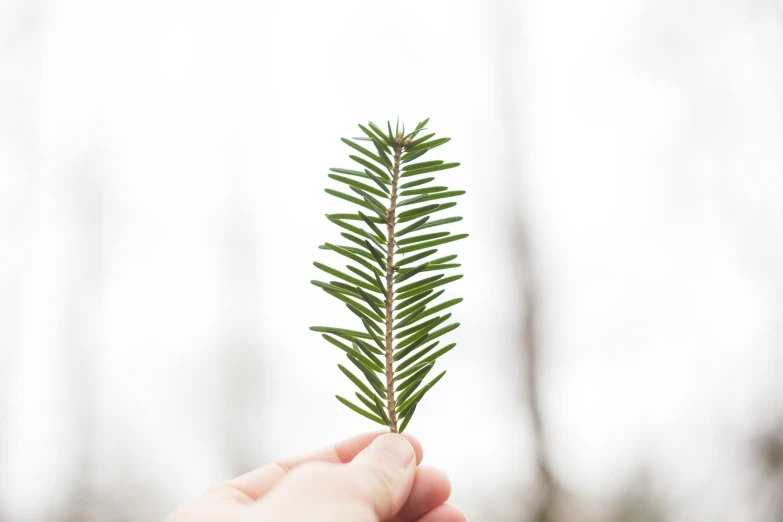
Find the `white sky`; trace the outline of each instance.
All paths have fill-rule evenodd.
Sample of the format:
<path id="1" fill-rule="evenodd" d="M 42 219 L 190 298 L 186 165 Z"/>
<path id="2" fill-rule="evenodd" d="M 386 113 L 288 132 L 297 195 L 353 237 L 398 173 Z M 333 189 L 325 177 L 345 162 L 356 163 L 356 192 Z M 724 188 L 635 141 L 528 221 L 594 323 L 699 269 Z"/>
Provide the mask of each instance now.
<path id="1" fill-rule="evenodd" d="M 321 446 L 369 427 L 331 397 L 347 387 L 334 367 L 340 355 L 306 328 L 347 318 L 309 283 L 325 254 L 314 247 L 338 233 L 321 216 L 341 207 L 323 192 L 328 167 L 348 165 L 339 137 L 356 135 L 356 123 L 402 116 L 410 125 L 429 115 L 434 131 L 454 138 L 441 155 L 462 164 L 448 184 L 469 191 L 459 206 L 469 240 L 457 248 L 467 277 L 449 291 L 467 298 L 455 314 L 464 325 L 452 335 L 460 346 L 442 362 L 450 374 L 431 394 L 410 428 L 424 443 L 428 461 L 451 473 L 456 499 L 476 520 L 499 490 L 531 476 L 526 417 L 520 412 L 520 361 L 510 344 L 516 320 L 507 241 L 509 150 L 519 154 L 521 196 L 530 225 L 543 298 L 544 406 L 556 469 L 569 489 L 580 495 L 607 497 L 642 465 L 652 466 L 676 497 L 713 498 L 743 462 L 739 444 L 771 411 L 780 356 L 783 165 L 783 33 L 772 2 L 530 1 L 518 4 L 472 1 L 397 2 L 395 7 L 358 1 L 288 3 L 139 1 L 134 3 L 75 0 L 68 2 L 5 2 L 0 9 L 0 351 L 0 488 L 12 520 L 32 518 L 63 501 L 83 442 L 89 444 L 100 481 L 111 483 L 120 474 L 163 489 L 167 508 L 230 474 L 224 445 L 244 439 L 257 462 Z M 247 419 L 227 436 L 224 400 L 238 384 L 222 372 L 251 365 Z M 504 137 L 500 81 L 511 80 L 520 142 Z M 96 392 L 94 432 L 85 435 L 78 404 L 90 389 Z M 710 501 L 738 521 L 746 498 L 738 493 Z M 251 339 L 248 353 L 231 349 L 236 339 Z"/>

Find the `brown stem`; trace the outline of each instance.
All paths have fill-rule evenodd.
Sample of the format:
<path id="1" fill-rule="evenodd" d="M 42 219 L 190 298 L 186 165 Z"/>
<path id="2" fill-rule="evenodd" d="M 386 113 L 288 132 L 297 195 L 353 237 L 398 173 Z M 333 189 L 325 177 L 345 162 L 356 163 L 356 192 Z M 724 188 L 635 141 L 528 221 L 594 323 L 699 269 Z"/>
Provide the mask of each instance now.
<path id="1" fill-rule="evenodd" d="M 393 328 L 393 280 L 395 267 L 393 260 L 395 241 L 395 222 L 397 191 L 399 176 L 400 161 L 403 144 L 402 135 L 398 134 L 394 141 L 394 158 L 392 184 L 389 207 L 387 211 L 387 244 L 386 277 L 387 296 L 385 301 L 386 329 L 385 343 L 386 347 L 386 378 L 387 406 L 391 432 L 398 432 L 397 423 L 396 406 L 394 393 L 393 346 L 392 332 Z"/>

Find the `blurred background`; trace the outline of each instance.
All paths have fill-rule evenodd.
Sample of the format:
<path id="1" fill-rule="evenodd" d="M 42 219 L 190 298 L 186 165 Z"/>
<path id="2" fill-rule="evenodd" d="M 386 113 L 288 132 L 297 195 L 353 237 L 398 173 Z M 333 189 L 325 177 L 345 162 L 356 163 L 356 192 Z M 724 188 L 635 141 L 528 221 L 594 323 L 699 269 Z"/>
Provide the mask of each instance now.
<path id="1" fill-rule="evenodd" d="M 466 276 L 452 291 L 467 298 L 455 311 L 463 326 L 451 335 L 460 345 L 441 362 L 450 374 L 429 395 L 409 429 L 425 445 L 425 462 L 445 469 L 453 479 L 453 498 L 475 522 L 783 521 L 783 0 L 446 0 L 383 2 L 4 0 L 0 3 L 0 521 L 161 521 L 174 507 L 195 497 L 211 484 L 282 457 L 320 447 L 373 427 L 338 404 L 332 395 L 350 387 L 334 367 L 340 354 L 307 328 L 348 318 L 308 281 L 316 276 L 317 245 L 338 234 L 322 216 L 339 204 L 324 193 L 328 167 L 347 167 L 347 150 L 337 138 L 358 135 L 357 123 L 399 118 L 411 125 L 430 116 L 430 130 L 453 138 L 438 156 L 463 165 L 449 174 L 451 188 L 465 189 L 459 230 L 472 236 L 457 246 Z"/>

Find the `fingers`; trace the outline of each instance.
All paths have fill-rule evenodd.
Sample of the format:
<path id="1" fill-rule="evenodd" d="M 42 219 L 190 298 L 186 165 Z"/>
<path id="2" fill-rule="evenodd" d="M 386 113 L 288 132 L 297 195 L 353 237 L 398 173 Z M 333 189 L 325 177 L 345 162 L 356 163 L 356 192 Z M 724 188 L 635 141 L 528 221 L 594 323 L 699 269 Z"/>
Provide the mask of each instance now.
<path id="1" fill-rule="evenodd" d="M 462 511 L 454 506 L 447 504 L 443 504 L 421 517 L 415 522 L 467 522 L 467 519 Z"/>
<path id="2" fill-rule="evenodd" d="M 413 488 L 404 506 L 394 518 L 393 522 L 416 522 L 424 515 L 447 501 L 451 492 L 451 486 L 450 481 L 444 473 L 434 468 L 421 466 L 417 468 Z"/>
<path id="3" fill-rule="evenodd" d="M 308 455 L 283 460 L 266 465 L 221 485 L 236 490 L 235 500 L 245 503 L 256 501 L 265 495 L 294 468 L 308 462 L 347 463 L 351 461 L 363 450 L 379 436 L 389 432 L 377 431 L 379 432 L 366 433 L 346 440 Z M 423 456 L 423 448 L 416 438 L 406 434 L 404 436 L 413 448 L 416 458 L 416 463 L 420 463 Z"/>
<path id="4" fill-rule="evenodd" d="M 300 466 L 290 474 L 256 506 L 260 520 L 318 520 L 322 522 L 385 522 L 391 520 L 401 510 L 409 495 L 414 481 L 416 465 L 416 455 L 413 447 L 402 435 L 386 434 L 377 438 L 347 465 L 311 463 Z"/>

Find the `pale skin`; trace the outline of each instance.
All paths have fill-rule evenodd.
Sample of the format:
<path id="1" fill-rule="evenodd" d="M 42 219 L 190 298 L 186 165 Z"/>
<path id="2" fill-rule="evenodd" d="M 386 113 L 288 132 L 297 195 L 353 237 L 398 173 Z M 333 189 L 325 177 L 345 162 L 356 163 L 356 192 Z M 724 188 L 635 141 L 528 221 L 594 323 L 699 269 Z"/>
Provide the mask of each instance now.
<path id="1" fill-rule="evenodd" d="M 449 479 L 444 473 L 434 468 L 419 465 L 423 454 L 422 446 L 414 437 L 386 432 L 360 435 L 308 455 L 269 464 L 234 479 L 215 485 L 196 501 L 179 509 L 170 515 L 166 522 L 328 522 L 466 522 L 465 516 L 458 508 L 446 503 L 451 491 Z"/>

